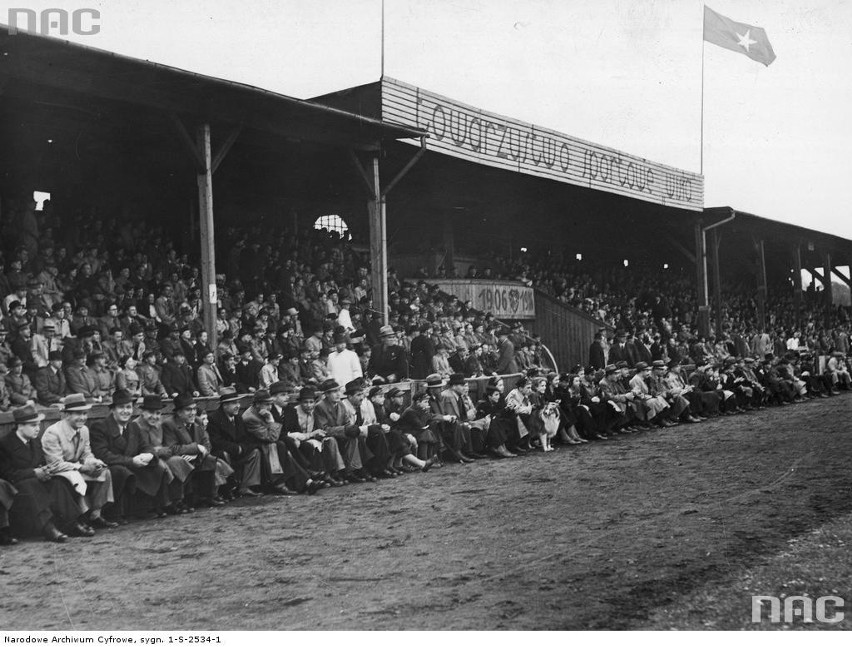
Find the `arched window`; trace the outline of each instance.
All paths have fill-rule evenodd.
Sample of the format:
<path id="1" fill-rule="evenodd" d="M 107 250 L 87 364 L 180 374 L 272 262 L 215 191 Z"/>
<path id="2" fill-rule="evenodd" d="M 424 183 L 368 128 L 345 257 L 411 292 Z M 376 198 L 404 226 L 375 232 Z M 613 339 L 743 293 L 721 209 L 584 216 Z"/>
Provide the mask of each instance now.
<path id="1" fill-rule="evenodd" d="M 314 224 L 314 229 L 325 229 L 331 232 L 337 232 L 343 240 L 347 240 L 350 238 L 349 227 L 341 217 L 337 215 L 324 215 L 319 217 L 318 217 Z"/>

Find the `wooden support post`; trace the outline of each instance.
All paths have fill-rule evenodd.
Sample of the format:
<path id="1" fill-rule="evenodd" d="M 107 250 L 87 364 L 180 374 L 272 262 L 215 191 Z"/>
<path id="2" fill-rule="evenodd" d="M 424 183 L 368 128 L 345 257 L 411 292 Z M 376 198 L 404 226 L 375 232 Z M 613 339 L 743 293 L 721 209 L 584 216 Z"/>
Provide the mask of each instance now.
<path id="1" fill-rule="evenodd" d="M 454 253 L 455 249 L 454 242 L 454 231 L 452 213 L 444 211 L 443 216 L 443 226 L 442 231 L 443 245 L 445 252 L 443 264 L 446 270 L 446 276 L 450 278 L 454 276 L 453 271 L 455 268 L 455 262 Z"/>
<path id="2" fill-rule="evenodd" d="M 715 322 L 715 333 L 717 338 L 721 335 L 722 329 L 721 287 L 721 277 L 719 256 L 720 238 L 717 229 L 711 229 L 712 236 L 711 241 L 713 256 L 713 282 L 714 300 Z"/>
<path id="3" fill-rule="evenodd" d="M 218 300 L 215 270 L 215 249 L 212 182 L 211 138 L 210 125 L 206 123 L 198 127 L 196 149 L 203 164 L 197 178 L 199 197 L 199 215 L 201 236 L 202 294 L 204 328 L 208 331 L 210 347 L 215 348 L 217 343 L 216 321 Z"/>
<path id="4" fill-rule="evenodd" d="M 832 263 L 830 253 L 826 252 L 823 256 L 823 264 L 824 268 L 823 273 L 823 284 L 825 292 L 825 301 L 827 307 L 825 317 L 825 325 L 829 327 L 831 320 L 831 311 L 833 304 L 832 281 Z"/>
<path id="5" fill-rule="evenodd" d="M 802 272 L 801 245 L 797 243 L 793 246 L 794 260 L 794 276 L 793 281 L 794 291 L 793 295 L 794 299 L 794 305 L 796 312 L 796 317 L 797 327 L 801 330 L 802 322 L 802 283 Z"/>
<path id="6" fill-rule="evenodd" d="M 765 329 L 767 292 L 767 283 L 765 259 L 765 247 L 764 240 L 761 238 L 755 242 L 757 257 L 757 292 L 758 314 L 758 320 L 761 332 Z"/>
<path id="7" fill-rule="evenodd" d="M 368 203 L 369 217 L 371 272 L 373 299 L 373 308 L 381 313 L 381 319 L 385 326 L 388 322 L 387 246 L 386 217 L 386 202 L 381 190 L 378 156 L 373 156 L 371 171 L 368 177 L 373 195 Z"/>
<path id="8" fill-rule="evenodd" d="M 703 223 L 699 220 L 695 227 L 695 256 L 696 278 L 696 290 L 698 297 L 698 312 L 696 313 L 698 334 L 705 337 L 709 335 L 708 289 L 706 239 L 703 229 Z"/>

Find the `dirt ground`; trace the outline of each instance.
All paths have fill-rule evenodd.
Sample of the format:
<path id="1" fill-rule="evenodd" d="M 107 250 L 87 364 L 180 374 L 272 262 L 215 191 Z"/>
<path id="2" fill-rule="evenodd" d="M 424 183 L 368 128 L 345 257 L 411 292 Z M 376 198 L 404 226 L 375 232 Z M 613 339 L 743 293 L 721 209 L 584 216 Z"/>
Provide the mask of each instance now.
<path id="1" fill-rule="evenodd" d="M 0 627 L 10 630 L 125 629 L 298 630 L 505 629 L 522 630 L 739 628 L 749 621 L 752 593 L 742 581 L 745 572 L 783 556 L 791 542 L 852 511 L 852 394 L 652 432 L 517 459 L 480 461 L 382 482 L 325 490 L 314 497 L 266 497 L 192 515 L 130 525 L 60 546 L 29 540 L 0 554 Z M 743 598 L 709 624 L 694 600 L 700 591 L 724 589 Z M 679 604 L 691 603 L 690 613 L 676 614 Z"/>

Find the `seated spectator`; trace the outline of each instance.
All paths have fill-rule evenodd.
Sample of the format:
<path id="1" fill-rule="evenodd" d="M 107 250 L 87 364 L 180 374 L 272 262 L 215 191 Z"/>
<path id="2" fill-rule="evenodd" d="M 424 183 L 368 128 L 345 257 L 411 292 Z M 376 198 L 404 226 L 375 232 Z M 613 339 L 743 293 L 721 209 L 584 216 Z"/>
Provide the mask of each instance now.
<path id="1" fill-rule="evenodd" d="M 63 419 L 46 429 L 41 440 L 46 462 L 53 476 L 67 479 L 75 491 L 79 515 L 69 530 L 69 534 L 84 537 L 94 537 L 95 528 L 114 528 L 116 523 L 103 518 L 102 509 L 108 504 L 114 502 L 111 475 L 105 463 L 95 457 L 91 450 L 88 427 L 86 423 L 91 405 L 82 393 L 72 393 L 63 399 Z"/>
<path id="2" fill-rule="evenodd" d="M 12 357 L 9 363 L 8 372 L 5 376 L 5 382 L 8 395 L 10 401 L 13 406 L 20 406 L 32 403 L 36 398 L 36 390 L 32 385 L 27 375 L 23 373 L 23 363 L 19 357 Z"/>
<path id="3" fill-rule="evenodd" d="M 36 375 L 35 385 L 38 402 L 43 406 L 50 407 L 60 406 L 60 401 L 68 392 L 65 374 L 62 368 L 62 352 L 54 349 L 48 356 L 48 365 L 39 369 Z"/>
<path id="4" fill-rule="evenodd" d="M 71 483 L 67 479 L 56 476 L 47 466 L 39 435 L 39 424 L 44 418 L 31 404 L 13 411 L 15 423 L 15 430 L 0 439 L 0 477 L 9 481 L 13 487 L 0 480 L 0 545 L 11 545 L 10 523 L 25 533 L 29 530 L 40 532 L 46 540 L 63 544 L 69 537 L 61 530 L 78 531 L 77 520 L 79 513 Z M 7 515 L 11 507 L 12 513 L 10 520 Z"/>

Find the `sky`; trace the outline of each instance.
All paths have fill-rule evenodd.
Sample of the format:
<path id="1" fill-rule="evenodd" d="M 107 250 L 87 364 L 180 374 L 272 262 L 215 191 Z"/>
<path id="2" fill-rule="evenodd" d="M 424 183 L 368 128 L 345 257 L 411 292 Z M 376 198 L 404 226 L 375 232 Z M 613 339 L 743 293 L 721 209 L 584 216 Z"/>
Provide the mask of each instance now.
<path id="1" fill-rule="evenodd" d="M 702 70 L 703 66 L 703 167 L 706 207 L 725 206 L 852 239 L 852 120 L 852 3 L 848 0 L 711 0 L 709 7 L 730 19 L 764 28 L 778 58 L 769 67 L 703 41 L 703 3 L 694 0 L 384 0 L 384 74 L 460 101 L 692 172 L 702 172 Z M 377 80 L 382 72 L 382 0 L 75 0 L 0 0 L 0 22 L 7 23 L 8 7 L 90 9 L 100 10 L 100 32 L 95 35 L 68 35 L 71 41 L 305 98 Z"/>

